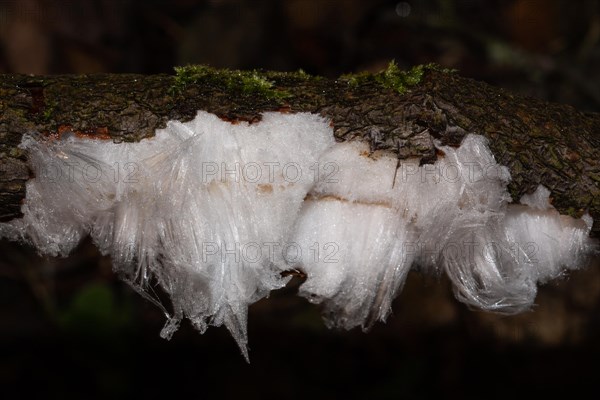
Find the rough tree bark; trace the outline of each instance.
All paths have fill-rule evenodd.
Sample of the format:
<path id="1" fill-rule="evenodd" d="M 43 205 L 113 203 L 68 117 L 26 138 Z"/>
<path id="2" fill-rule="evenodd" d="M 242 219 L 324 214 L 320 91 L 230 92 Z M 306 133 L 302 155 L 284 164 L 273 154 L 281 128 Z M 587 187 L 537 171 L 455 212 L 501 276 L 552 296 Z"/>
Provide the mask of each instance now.
<path id="1" fill-rule="evenodd" d="M 50 135 L 59 135 L 66 131 L 118 141 L 136 141 L 149 136 L 172 119 L 185 121 L 193 118 L 197 110 L 205 110 L 231 121 L 257 121 L 263 111 L 314 112 L 330 118 L 336 138 L 340 141 L 359 138 L 369 141 L 373 149 L 389 149 L 401 158 L 418 157 L 424 163 L 433 162 L 437 156 L 433 142 L 436 138 L 444 144 L 457 145 L 468 132 L 482 134 L 489 138 L 492 151 L 499 163 L 509 167 L 512 179 L 509 189 L 514 200 L 542 184 L 551 189 L 553 204 L 561 213 L 579 217 L 588 210 L 594 219 L 593 236 L 600 237 L 600 114 L 584 114 L 566 105 L 550 104 L 537 99 L 520 96 L 433 66 L 418 67 L 406 73 L 398 71 L 393 64 L 381 73 L 343 76 L 336 80 L 310 76 L 304 73 L 250 72 L 215 70 L 205 67 L 187 67 L 178 70 L 177 74 L 148 76 L 125 74 L 45 76 L 0 75 L 0 220 L 6 221 L 20 216 L 20 204 L 25 195 L 25 184 L 31 175 L 26 163 L 27 156 L 18 146 L 24 133 L 34 131 Z"/>

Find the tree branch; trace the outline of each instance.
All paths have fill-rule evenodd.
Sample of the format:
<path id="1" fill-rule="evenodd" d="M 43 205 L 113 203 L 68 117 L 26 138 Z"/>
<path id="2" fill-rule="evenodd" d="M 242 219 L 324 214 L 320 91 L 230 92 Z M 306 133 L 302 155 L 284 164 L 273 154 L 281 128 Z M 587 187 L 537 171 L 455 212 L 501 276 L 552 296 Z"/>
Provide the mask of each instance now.
<path id="1" fill-rule="evenodd" d="M 600 114 L 584 114 L 566 105 L 550 104 L 540 100 L 517 95 L 433 66 L 421 66 L 404 73 L 391 64 L 389 68 L 381 73 L 343 76 L 336 80 L 310 76 L 302 72 L 291 73 L 217 70 L 199 66 L 180 68 L 175 75 L 139 75 L 123 74 L 44 76 L 0 75 L 0 220 L 6 221 L 20 216 L 20 204 L 25 195 L 25 184 L 30 175 L 26 164 L 27 156 L 18 146 L 24 133 L 34 131 L 49 135 L 59 135 L 66 131 L 118 141 L 136 141 L 151 136 L 170 119 L 185 121 L 193 118 L 198 110 L 205 110 L 233 122 L 240 120 L 257 121 L 264 111 L 305 112 L 318 113 L 331 119 L 336 138 L 341 141 L 360 138 L 370 142 L 372 150 L 387 149 L 403 159 L 417 157 L 425 164 L 437 158 L 434 139 L 446 145 L 458 145 L 467 133 L 476 133 L 486 136 L 498 162 L 509 167 L 512 178 L 509 188 L 515 202 L 522 194 L 533 191 L 540 183 L 550 189 L 554 206 L 562 213 L 578 217 L 587 211 L 595 218 L 591 236 L 600 237 Z"/>

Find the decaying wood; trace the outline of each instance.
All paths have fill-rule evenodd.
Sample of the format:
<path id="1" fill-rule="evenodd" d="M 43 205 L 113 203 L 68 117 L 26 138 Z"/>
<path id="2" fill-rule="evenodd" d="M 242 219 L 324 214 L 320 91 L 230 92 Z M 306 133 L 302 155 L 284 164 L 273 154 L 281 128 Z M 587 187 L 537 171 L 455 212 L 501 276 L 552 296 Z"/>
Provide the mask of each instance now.
<path id="1" fill-rule="evenodd" d="M 489 138 L 491 148 L 499 163 L 509 167 L 512 179 L 509 189 L 514 200 L 542 184 L 551 189 L 553 204 L 561 213 L 579 216 L 588 211 L 594 219 L 593 236 L 600 237 L 600 114 L 584 114 L 566 105 L 550 104 L 540 100 L 521 96 L 436 68 L 423 68 L 423 75 L 404 92 L 362 75 L 331 80 L 298 73 L 260 72 L 260 79 L 270 85 L 268 91 L 231 83 L 220 75 L 215 80 L 208 74 L 186 81 L 175 75 L 137 75 L 123 74 L 46 76 L 0 75 L 0 220 L 6 221 L 20 216 L 20 205 L 25 195 L 25 184 L 31 175 L 26 163 L 27 155 L 18 146 L 24 133 L 34 131 L 49 135 L 58 135 L 66 131 L 118 141 L 136 141 L 153 135 L 154 131 L 173 119 L 184 121 L 192 119 L 198 110 L 206 110 L 234 122 L 238 120 L 257 121 L 263 111 L 314 112 L 330 118 L 336 138 L 340 141 L 361 138 L 368 141 L 373 149 L 389 149 L 401 158 L 418 157 L 424 163 L 433 162 L 437 156 L 434 146 L 435 138 L 444 144 L 457 145 L 468 132 L 482 134 Z"/>

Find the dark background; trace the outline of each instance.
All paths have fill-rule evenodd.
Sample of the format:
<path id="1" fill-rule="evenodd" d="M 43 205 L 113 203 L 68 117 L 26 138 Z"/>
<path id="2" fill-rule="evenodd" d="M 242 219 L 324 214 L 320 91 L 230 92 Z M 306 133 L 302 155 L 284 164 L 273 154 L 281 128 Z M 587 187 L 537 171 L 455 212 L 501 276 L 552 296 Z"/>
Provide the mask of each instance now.
<path id="1" fill-rule="evenodd" d="M 563 280 L 541 288 L 536 309 L 521 316 L 509 317 L 471 311 L 454 300 L 447 281 L 411 274 L 389 320 L 368 333 L 328 331 L 321 322 L 318 308 L 293 295 L 299 281 L 250 307 L 249 321 L 251 365 L 247 365 L 224 328 L 212 328 L 202 337 L 185 322 L 170 342 L 158 338 L 165 317 L 114 276 L 109 259 L 101 257 L 91 243 L 84 243 L 69 259 L 41 259 L 29 248 L 0 241 L 0 397 L 35 395 L 42 398 L 98 398 L 136 396 L 152 398 L 186 395 L 252 398 L 332 398 L 341 397 L 404 398 L 442 396 L 501 398 L 548 394 L 572 396 L 589 389 L 598 394 L 600 318 L 600 276 L 597 263 L 591 270 L 572 273 Z M 216 67 L 302 70 L 334 78 L 342 73 L 382 69 L 393 58 L 402 67 L 431 62 L 458 69 L 461 74 L 528 95 L 570 104 L 584 111 L 600 111 L 600 5 L 598 1 L 522 0 L 491 1 L 443 0 L 408 1 L 308 0 L 273 1 L 193 0 L 157 1 L 0 0 L 0 73 L 33 73 L 37 74 L 111 72 L 171 73 L 173 66 L 204 62 Z"/>

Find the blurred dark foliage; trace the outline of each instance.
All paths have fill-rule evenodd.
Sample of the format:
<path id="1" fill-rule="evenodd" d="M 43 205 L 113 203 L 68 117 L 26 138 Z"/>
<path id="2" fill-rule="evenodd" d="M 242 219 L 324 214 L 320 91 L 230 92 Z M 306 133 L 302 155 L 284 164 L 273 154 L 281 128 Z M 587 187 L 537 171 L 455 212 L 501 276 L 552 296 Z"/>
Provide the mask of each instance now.
<path id="1" fill-rule="evenodd" d="M 203 337 L 185 323 L 169 343 L 157 337 L 165 316 L 112 275 L 110 260 L 99 255 L 91 243 L 85 243 L 68 259 L 42 259 L 27 247 L 0 241 L 0 393 L 49 398 L 161 397 L 179 395 L 259 398 L 282 397 L 365 397 L 382 398 L 444 396 L 504 398 L 527 394 L 573 394 L 578 390 L 597 389 L 600 322 L 600 280 L 578 272 L 567 280 L 542 289 L 537 310 L 520 317 L 503 317 L 469 311 L 454 301 L 446 281 L 426 280 L 413 273 L 387 324 L 379 324 L 369 333 L 327 331 L 321 323 L 317 308 L 294 296 L 298 282 L 251 307 L 249 319 L 251 365 L 247 365 L 224 329 L 211 328 Z M 0 0 L 0 73 L 32 73 L 39 74 L 113 72 L 171 73 L 174 65 L 205 63 L 216 67 L 291 70 L 301 68 L 310 73 L 334 77 L 347 72 L 382 69 L 392 58 L 402 67 L 432 61 L 458 70 L 462 74 L 519 92 L 596 112 L 600 109 L 600 5 L 598 1 L 495 0 L 491 1 L 458 0 L 388 1 L 333 0 L 243 1 L 225 0 L 124 1 L 96 0 Z"/>

